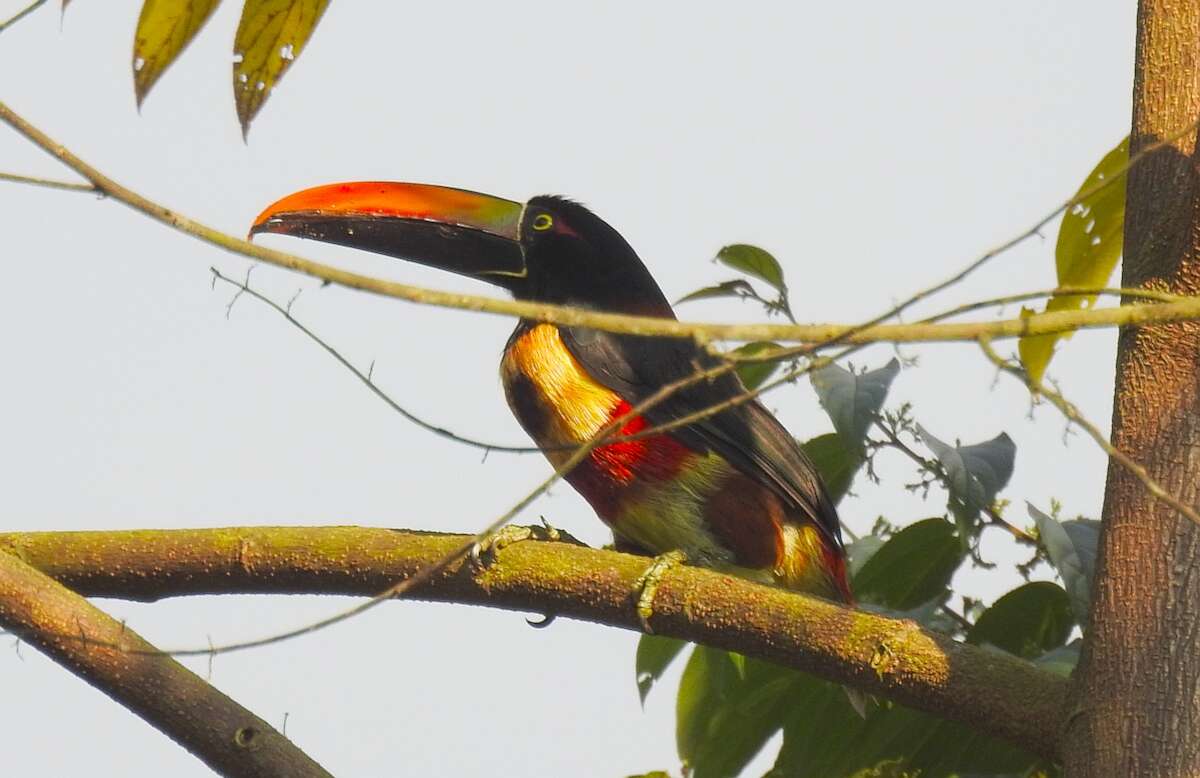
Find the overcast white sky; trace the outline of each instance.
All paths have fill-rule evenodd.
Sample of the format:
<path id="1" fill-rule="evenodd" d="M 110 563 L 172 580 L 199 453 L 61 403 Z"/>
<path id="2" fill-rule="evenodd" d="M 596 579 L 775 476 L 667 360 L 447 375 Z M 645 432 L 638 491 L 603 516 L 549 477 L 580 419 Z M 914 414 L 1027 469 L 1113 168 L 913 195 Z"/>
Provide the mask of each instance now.
<path id="1" fill-rule="evenodd" d="M 50 5 L 0 36 L 0 99 L 122 183 L 194 217 L 240 235 L 261 207 L 291 190 L 327 181 L 368 178 L 436 182 L 522 199 L 549 191 L 587 202 L 631 240 L 672 298 L 727 276 L 707 260 L 726 242 L 759 243 L 784 262 L 802 321 L 856 321 L 947 275 L 1062 202 L 1128 127 L 1135 9 L 1116 0 L 987 3 L 335 3 L 243 144 L 231 104 L 229 59 L 240 3 L 228 1 L 136 113 L 129 55 L 140 2 L 74 3 L 62 21 Z M 243 299 L 226 320 L 227 289 L 210 289 L 209 265 L 240 275 L 248 264 L 96 198 L 0 183 L 3 267 L 0 313 L 5 378 L 0 396 L 0 525 L 15 530 L 345 523 L 474 532 L 549 472 L 541 458 L 479 454 L 411 427 L 270 311 Z M 410 603 L 394 603 L 311 637 L 215 660 L 212 681 L 277 726 L 337 775 L 615 775 L 676 767 L 672 677 L 640 711 L 633 678 L 634 634 L 563 620 L 536 632 L 516 613 Z M 496 363 L 512 322 L 376 299 L 261 267 L 252 282 L 282 300 L 304 289 L 293 311 L 362 365 L 376 359 L 375 378 L 410 410 L 485 439 L 524 442 L 502 399 Z M 1063 499 L 1067 513 L 1099 514 L 1104 459 L 1047 407 L 1029 417 L 1026 393 L 964 346 L 905 348 L 921 362 L 898 377 L 892 398 L 913 400 L 917 417 L 940 438 L 976 442 L 1006 430 L 1018 443 L 1012 516 L 1023 520 L 1022 500 Z M 15 775 L 207 776 L 207 768 L 120 707 L 30 650 L 0 652 L 5 765 Z M 151 605 L 100 603 L 161 646 L 199 646 L 261 636 L 335 611 L 348 600 L 280 598 L 202 598 Z M 1107 428 L 1114 336 L 1081 333 L 1050 369 L 1070 398 Z M 947 303 L 1052 285 L 1054 229 L 1002 257 L 943 301 Z M 912 470 L 889 459 L 882 487 L 862 483 L 841 508 L 848 525 L 862 530 L 881 512 L 902 523 L 943 511 L 940 494 L 925 505 L 902 490 Z M 441 288 L 487 289 L 398 262 L 293 241 L 288 248 L 372 272 Z M 564 485 L 531 509 L 594 545 L 608 538 L 589 508 Z M 801 438 L 831 429 L 807 383 L 767 399 Z M 0 129 L 0 170 L 62 177 L 54 161 Z M 685 317 L 737 321 L 756 313 L 733 302 L 685 307 Z M 960 587 L 993 598 L 1000 582 L 966 575 Z M 875 367 L 892 355 L 880 346 L 859 359 Z M 25 0 L 0 0 L 1 19 Z"/>

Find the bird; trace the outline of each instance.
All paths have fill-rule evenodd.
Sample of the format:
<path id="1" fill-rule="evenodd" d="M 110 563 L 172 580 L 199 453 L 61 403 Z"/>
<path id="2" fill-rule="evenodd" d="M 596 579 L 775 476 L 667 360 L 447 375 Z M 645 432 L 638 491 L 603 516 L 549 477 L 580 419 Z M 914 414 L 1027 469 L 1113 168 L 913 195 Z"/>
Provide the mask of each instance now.
<path id="1" fill-rule="evenodd" d="M 522 318 L 504 346 L 499 368 L 507 402 L 520 425 L 556 468 L 565 463 L 574 448 L 616 422 L 621 436 L 596 447 L 563 476 L 612 531 L 617 549 L 677 559 L 853 606 L 839 515 L 820 474 L 795 439 L 759 401 L 745 398 L 746 389 L 734 371 L 714 370 L 724 362 L 690 338 L 636 336 Z M 489 282 L 521 300 L 572 306 L 594 311 L 676 319 L 672 306 L 637 253 L 619 232 L 581 203 L 556 195 L 539 195 L 523 203 L 467 190 L 429 184 L 367 181 L 321 185 L 288 195 L 264 209 L 254 221 L 249 234 L 272 233 L 322 241 L 411 261 Z M 719 406 L 718 410 L 682 426 L 655 433 L 653 429 Z M 665 387 L 678 387 L 642 411 L 636 409 Z M 704 370 L 712 372 L 703 380 L 688 380 Z"/>

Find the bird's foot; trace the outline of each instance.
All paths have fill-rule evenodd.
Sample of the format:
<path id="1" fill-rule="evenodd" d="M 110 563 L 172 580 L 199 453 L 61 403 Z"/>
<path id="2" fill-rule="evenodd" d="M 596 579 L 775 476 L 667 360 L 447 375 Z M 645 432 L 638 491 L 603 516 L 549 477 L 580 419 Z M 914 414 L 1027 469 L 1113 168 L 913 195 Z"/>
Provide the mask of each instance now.
<path id="1" fill-rule="evenodd" d="M 634 593 L 636 597 L 636 610 L 638 618 L 644 631 L 649 634 L 654 634 L 649 620 L 653 614 L 653 603 L 655 594 L 666 573 L 687 561 L 687 556 L 683 551 L 675 550 L 656 556 L 651 564 L 639 577 L 634 585 Z"/>
<path id="2" fill-rule="evenodd" d="M 507 525 L 475 542 L 469 553 L 469 561 L 476 569 L 486 567 L 488 563 L 495 561 L 496 555 L 501 549 L 516 543 L 529 540 L 568 542 L 580 545 L 584 545 L 568 533 L 554 528 L 544 517 L 540 517 L 542 525 Z"/>

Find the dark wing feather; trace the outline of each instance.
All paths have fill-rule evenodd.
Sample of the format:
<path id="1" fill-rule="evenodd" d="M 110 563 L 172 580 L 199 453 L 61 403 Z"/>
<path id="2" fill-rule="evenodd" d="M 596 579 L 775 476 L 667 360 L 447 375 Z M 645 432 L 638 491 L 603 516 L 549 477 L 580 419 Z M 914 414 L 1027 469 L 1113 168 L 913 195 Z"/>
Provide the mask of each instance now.
<path id="1" fill-rule="evenodd" d="M 670 433 L 696 451 L 715 451 L 739 470 L 771 489 L 801 514 L 812 520 L 839 549 L 842 545 L 840 525 L 833 503 L 812 462 L 779 421 L 756 400 L 728 408 L 689 426 Z M 562 328 L 563 343 L 593 378 L 635 406 L 664 386 L 694 374 L 697 368 L 710 368 L 720 363 L 690 340 L 629 336 L 582 328 Z M 653 425 L 664 424 L 742 394 L 746 390 L 735 374 L 729 373 L 714 380 L 698 383 L 676 392 L 643 414 Z"/>

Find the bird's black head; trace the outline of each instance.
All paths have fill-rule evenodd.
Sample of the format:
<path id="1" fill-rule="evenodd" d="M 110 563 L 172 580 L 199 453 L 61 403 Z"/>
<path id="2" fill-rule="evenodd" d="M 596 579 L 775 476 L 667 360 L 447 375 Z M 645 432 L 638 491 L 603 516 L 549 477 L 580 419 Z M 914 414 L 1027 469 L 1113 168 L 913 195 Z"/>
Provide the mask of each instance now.
<path id="1" fill-rule="evenodd" d="M 670 306 L 654 279 L 629 243 L 613 227 L 582 205 L 559 196 L 544 195 L 533 198 L 525 205 L 519 239 L 524 252 L 527 273 L 522 283 L 511 289 L 517 297 L 539 301 L 589 307 L 600 310 L 674 318 Z"/>
<path id="2" fill-rule="evenodd" d="M 523 204 L 468 191 L 428 185 L 379 182 L 324 185 L 289 195 L 267 208 L 255 221 L 250 233 L 274 232 L 330 242 L 410 260 L 484 280 L 506 289 L 519 299 L 580 306 L 606 311 L 673 318 L 671 307 L 635 251 L 617 231 L 582 205 L 559 196 L 538 196 Z"/>

